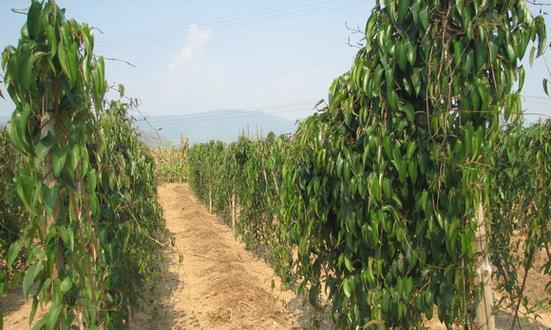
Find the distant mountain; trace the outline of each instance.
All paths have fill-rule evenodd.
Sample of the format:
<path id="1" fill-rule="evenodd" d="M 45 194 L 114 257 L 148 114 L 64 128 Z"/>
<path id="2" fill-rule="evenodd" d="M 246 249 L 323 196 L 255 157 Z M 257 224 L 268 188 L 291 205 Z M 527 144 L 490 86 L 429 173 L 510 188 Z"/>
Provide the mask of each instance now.
<path id="1" fill-rule="evenodd" d="M 296 129 L 296 121 L 265 112 L 249 112 L 241 110 L 221 110 L 202 113 L 198 115 L 164 116 L 157 116 L 149 117 L 147 122 L 142 120 L 136 121 L 136 126 L 141 133 L 141 138 L 149 145 L 153 146 L 163 143 L 171 142 L 177 144 L 180 140 L 180 136 L 187 136 L 191 144 L 196 143 L 206 142 L 210 140 L 221 140 L 227 142 L 233 142 L 243 133 L 247 134 L 247 129 L 251 136 L 256 136 L 258 132 L 261 136 L 265 136 L 270 132 L 281 134 L 293 133 Z M 5 125 L 10 118 L 7 116 L 0 116 L 0 126 Z"/>
<path id="2" fill-rule="evenodd" d="M 235 141 L 241 134 L 249 132 L 250 136 L 256 136 L 258 132 L 262 137 L 271 132 L 282 134 L 293 133 L 296 128 L 296 122 L 279 116 L 263 112 L 249 112 L 241 110 L 222 110 L 203 113 L 199 115 L 165 116 L 153 117 L 148 118 L 148 122 L 142 121 L 137 122 L 138 128 L 143 132 L 143 136 L 148 144 L 158 144 L 159 137 L 153 128 L 157 130 L 163 142 L 170 141 L 178 144 L 181 134 L 189 138 L 190 143 L 199 143 L 211 140 L 221 140 L 227 142 Z"/>

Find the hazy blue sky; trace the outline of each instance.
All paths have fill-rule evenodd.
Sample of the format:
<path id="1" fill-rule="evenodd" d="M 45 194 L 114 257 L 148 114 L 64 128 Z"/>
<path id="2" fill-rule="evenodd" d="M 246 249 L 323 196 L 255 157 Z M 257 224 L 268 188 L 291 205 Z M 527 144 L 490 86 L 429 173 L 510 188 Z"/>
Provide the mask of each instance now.
<path id="1" fill-rule="evenodd" d="M 134 64 L 135 68 L 119 62 L 109 62 L 107 66 L 108 81 L 125 84 L 128 95 L 139 98 L 142 102 L 141 110 L 150 115 L 190 114 L 219 109 L 267 109 L 287 118 L 298 118 L 308 112 L 317 100 L 325 98 L 331 81 L 349 68 L 356 50 L 347 44 L 348 38 L 356 42 L 361 38 L 347 29 L 345 25 L 362 28 L 375 1 L 345 0 L 304 0 L 258 1 L 245 0 L 133 1 L 82 0 L 76 1 L 58 0 L 58 4 L 68 9 L 66 14 L 100 29 L 104 34 L 96 33 L 96 52 L 105 56 L 123 59 Z M 524 94 L 528 96 L 525 103 L 526 111 L 551 115 L 551 99 L 544 97 L 541 80 L 549 75 L 541 59 L 528 72 Z M 24 0 L 2 0 L 0 4 L 0 47 L 16 43 L 19 30 L 25 19 L 24 15 L 12 13 L 11 8 L 25 8 L 29 2 Z M 8 116 L 12 110 L 12 102 L 0 100 L 0 116 Z"/>

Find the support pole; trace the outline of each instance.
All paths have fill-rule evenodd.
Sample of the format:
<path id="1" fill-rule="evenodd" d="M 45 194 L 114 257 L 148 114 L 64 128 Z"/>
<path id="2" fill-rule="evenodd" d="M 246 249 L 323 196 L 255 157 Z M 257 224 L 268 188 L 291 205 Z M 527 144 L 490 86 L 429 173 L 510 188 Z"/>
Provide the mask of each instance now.
<path id="1" fill-rule="evenodd" d="M 234 234 L 235 237 L 236 233 L 236 206 L 235 195 L 235 191 L 232 192 L 231 203 L 232 221 L 232 227 Z"/>
<path id="2" fill-rule="evenodd" d="M 209 212 L 212 213 L 212 191 L 213 190 L 209 189 Z"/>
<path id="3" fill-rule="evenodd" d="M 491 330 L 495 330 L 495 321 L 493 313 L 493 297 L 491 283 L 491 275 L 492 271 L 491 266 L 487 252 L 487 242 L 484 211 L 482 203 L 480 200 L 477 210 L 477 216 L 476 247 L 476 252 L 481 255 L 476 273 L 477 277 L 474 283 L 482 286 L 483 292 L 476 309 L 476 329 Z"/>

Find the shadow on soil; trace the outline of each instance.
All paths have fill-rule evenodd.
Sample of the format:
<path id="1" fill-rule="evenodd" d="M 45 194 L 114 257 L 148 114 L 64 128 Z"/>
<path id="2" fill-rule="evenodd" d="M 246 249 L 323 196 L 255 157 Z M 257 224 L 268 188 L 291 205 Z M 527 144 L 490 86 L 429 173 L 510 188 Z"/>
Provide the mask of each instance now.
<path id="1" fill-rule="evenodd" d="M 8 289 L 6 293 L 0 300 L 0 309 L 4 314 L 4 316 L 9 316 L 13 312 L 19 310 L 27 302 L 23 295 L 21 285 L 16 286 L 16 287 Z"/>
<path id="2" fill-rule="evenodd" d="M 182 297 L 174 296 L 174 293 L 179 292 L 186 295 L 186 288 L 176 273 L 172 272 L 169 266 L 175 260 L 164 260 L 160 270 L 160 276 L 156 285 L 147 289 L 148 291 L 145 295 L 145 303 L 135 315 L 130 325 L 130 329 L 203 329 L 196 314 L 180 310 L 176 310 L 174 307 Z M 172 252 L 166 251 L 169 256 Z"/>
<path id="3" fill-rule="evenodd" d="M 501 329 L 511 329 L 513 321 L 513 316 L 509 314 L 502 312 L 498 312 L 495 319 L 496 323 L 496 328 Z M 521 320 L 521 325 L 519 328 L 518 322 L 513 329 L 534 330 L 538 330 L 542 329 L 546 330 L 551 328 L 537 321 L 529 320 Z"/>

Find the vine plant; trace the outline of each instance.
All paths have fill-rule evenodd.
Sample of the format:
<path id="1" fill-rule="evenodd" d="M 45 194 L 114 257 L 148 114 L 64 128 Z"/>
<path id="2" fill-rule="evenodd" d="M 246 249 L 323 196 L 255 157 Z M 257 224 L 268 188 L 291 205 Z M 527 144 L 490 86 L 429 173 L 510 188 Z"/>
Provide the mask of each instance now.
<path id="1" fill-rule="evenodd" d="M 466 1 L 400 0 L 378 2 L 366 24 L 365 45 L 359 52 L 350 71 L 335 80 L 330 90 L 328 108 L 301 124 L 290 152 L 293 156 L 284 166 L 283 213 L 283 230 L 289 241 L 287 245 L 298 247 L 298 257 L 289 259 L 288 267 L 314 298 L 326 287 L 338 325 L 343 327 L 404 328 L 421 325 L 422 317 L 433 318 L 433 306 L 437 306 L 439 318 L 449 326 L 456 323 L 475 328 L 475 306 L 485 296 L 476 280 L 476 269 L 488 251 L 475 249 L 481 212 L 487 212 L 490 186 L 489 172 L 501 122 L 520 116 L 521 102 L 519 93 L 524 81 L 524 69 L 519 63 L 531 41 L 539 40 L 537 55 L 541 54 L 545 45 L 545 25 L 542 17 L 533 17 L 524 1 Z"/>
<path id="2" fill-rule="evenodd" d="M 3 54 L 3 62 L 7 91 L 17 106 L 7 128 L 14 146 L 28 157 L 28 165 L 16 178 L 16 189 L 26 210 L 31 214 L 31 222 L 23 241 L 29 253 L 27 260 L 29 267 L 23 280 L 23 290 L 25 295 L 34 290 L 31 323 L 39 303 L 51 302 L 48 314 L 36 325 L 52 328 L 57 324 L 67 328 L 75 321 L 82 326 L 99 324 L 97 318 L 103 293 L 98 284 L 98 244 L 92 222 L 98 213 L 99 202 L 96 193 L 97 173 L 90 163 L 88 147 L 94 126 L 94 109 L 101 110 L 106 84 L 104 77 L 103 59 L 96 60 L 92 53 L 93 39 L 90 28 L 73 20 L 66 20 L 63 11 L 52 2 L 44 5 L 34 0 L 28 12 L 27 21 L 17 47 L 7 47 Z M 11 251 L 17 252 L 19 245 Z"/>
<path id="3" fill-rule="evenodd" d="M 27 217 L 22 206 L 19 202 L 15 187 L 14 178 L 17 170 L 22 164 L 22 160 L 11 144 L 5 127 L 0 127 L 0 253 L 2 262 L 0 264 L 0 296 L 3 296 L 5 289 L 20 281 L 21 269 L 19 260 L 16 267 L 11 267 L 9 272 L 6 262 L 8 250 L 12 243 L 16 241 L 20 238 L 21 232 L 27 223 Z M 0 329 L 2 329 L 2 312 L 0 309 Z"/>
<path id="4" fill-rule="evenodd" d="M 212 204 L 212 210 L 223 223 L 230 224 L 232 219 L 232 211 L 234 217 L 236 234 L 240 235 L 246 246 L 268 260 L 272 265 L 276 265 L 280 259 L 278 251 L 274 247 L 279 246 L 276 228 L 279 221 L 281 175 L 282 167 L 287 155 L 286 151 L 290 140 L 284 136 L 276 137 L 272 132 L 266 139 L 252 140 L 243 136 L 239 138 L 237 142 L 227 145 L 220 142 L 212 142 L 193 145 L 188 154 L 188 159 L 190 171 L 190 184 L 195 194 L 204 205 Z"/>
<path id="5" fill-rule="evenodd" d="M 439 317 L 448 327 L 459 325 L 467 328 L 490 327 L 476 310 L 487 297 L 489 283 L 481 280 L 485 259 L 491 257 L 498 286 L 512 310 L 518 312 L 520 303 L 528 307 L 523 291 L 525 280 L 517 280 L 518 269 L 524 274 L 534 267 L 534 252 L 549 245 L 548 144 L 545 139 L 548 126 L 524 130 L 517 124 L 522 110 L 520 94 L 525 74 L 520 62 L 531 42 L 537 42 L 530 52 L 531 57 L 540 56 L 546 47 L 546 28 L 542 17 L 533 17 L 524 0 L 464 1 L 401 0 L 378 2 L 366 24 L 365 45 L 358 53 L 351 69 L 336 80 L 330 88 L 328 108 L 302 121 L 294 139 L 267 142 L 268 153 L 261 151 L 263 142 L 243 138 L 228 146 L 218 142 L 196 145 L 189 152 L 190 180 L 193 190 L 204 203 L 216 199 L 214 211 L 227 217 L 230 191 L 236 188 L 242 208 L 237 226 L 244 239 L 256 245 L 269 244 L 278 258 L 277 271 L 284 279 L 298 284 L 299 291 L 308 293 L 311 303 L 318 306 L 325 292 L 331 304 L 337 325 L 344 328 L 409 328 L 422 326 L 423 316 L 432 319 L 435 306 Z M 511 239 L 511 229 L 528 237 L 521 250 L 525 257 L 515 257 L 517 242 Z M 262 179 L 264 170 L 274 173 L 274 186 Z M 490 244 L 485 248 L 479 244 L 484 238 L 482 227 L 489 233 Z M 529 179 L 509 186 L 509 181 L 520 175 Z M 510 212 L 510 203 L 518 203 L 518 212 Z M 543 266 L 546 273 L 550 269 L 548 260 Z M 284 148 L 273 147 L 282 141 Z M 278 237 L 262 234 L 271 231 Z"/>
<path id="6" fill-rule="evenodd" d="M 18 201 L 18 198 L 15 190 L 14 179 L 17 169 L 21 166 L 22 160 L 11 144 L 6 129 L 0 126 L 0 253 L 5 261 L 8 249 L 12 243 L 20 237 L 20 233 L 26 222 L 26 218 L 22 207 Z"/>
<path id="7" fill-rule="evenodd" d="M 44 317 L 34 323 L 33 328 L 66 329 L 77 327 L 82 329 L 119 328 L 127 324 L 129 307 L 135 300 L 145 279 L 155 273 L 157 248 L 164 244 L 160 239 L 164 225 L 157 201 L 152 159 L 138 140 L 126 117 L 126 105 L 112 102 L 108 112 L 104 110 L 104 96 L 108 87 L 105 79 L 103 58 L 93 55 L 94 40 L 91 27 L 65 18 L 64 11 L 52 1 L 45 3 L 32 1 L 17 47 L 6 47 L 2 57 L 6 88 L 16 107 L 7 129 L 13 145 L 24 157 L 24 165 L 15 179 L 15 189 L 30 219 L 22 239 L 11 246 L 8 252 L 8 267 L 23 248 L 27 251 L 26 270 L 22 283 L 25 296 L 32 292 L 33 302 L 29 321 L 32 325 L 38 305 L 49 308 Z"/>
<path id="8" fill-rule="evenodd" d="M 527 297 L 528 274 L 533 271 L 551 274 L 551 229 L 548 224 L 551 219 L 551 196 L 549 192 L 551 185 L 551 144 L 549 140 L 551 133 L 551 121 L 541 122 L 524 127 L 521 120 L 502 131 L 500 141 L 495 150 L 494 171 L 491 184 L 493 193 L 490 200 L 491 208 L 490 212 L 491 228 L 490 250 L 492 254 L 492 262 L 496 267 L 495 275 L 499 288 L 502 293 L 499 304 L 514 313 L 514 322 L 518 321 L 521 306 L 524 314 L 536 313 L 538 305 L 550 303 L 546 301 L 538 301 L 533 297 Z M 546 286 L 547 290 L 551 286 L 550 282 Z"/>

